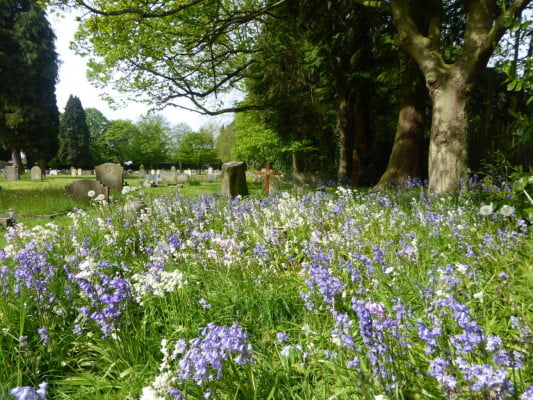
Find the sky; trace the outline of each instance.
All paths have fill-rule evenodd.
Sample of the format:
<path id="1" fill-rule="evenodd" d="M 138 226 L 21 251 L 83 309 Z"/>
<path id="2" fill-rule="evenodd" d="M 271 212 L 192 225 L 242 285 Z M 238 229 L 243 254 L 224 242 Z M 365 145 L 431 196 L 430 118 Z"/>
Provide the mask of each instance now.
<path id="1" fill-rule="evenodd" d="M 69 96 L 73 95 L 79 98 L 84 109 L 95 108 L 101 111 L 107 119 L 112 120 L 122 119 L 136 121 L 150 109 L 148 105 L 140 103 L 130 102 L 127 107 L 113 110 L 108 103 L 99 97 L 100 91 L 91 85 L 86 78 L 86 60 L 69 49 L 70 43 L 73 39 L 78 24 L 74 14 L 67 14 L 63 17 L 49 13 L 48 19 L 56 35 L 56 49 L 61 63 L 59 69 L 59 81 L 56 87 L 56 95 L 59 111 L 63 112 Z M 184 122 L 194 130 L 198 130 L 209 123 L 217 125 L 228 122 L 228 118 L 202 116 L 200 114 L 172 107 L 170 107 L 159 112 L 173 125 Z M 125 95 L 117 94 L 117 99 Z"/>

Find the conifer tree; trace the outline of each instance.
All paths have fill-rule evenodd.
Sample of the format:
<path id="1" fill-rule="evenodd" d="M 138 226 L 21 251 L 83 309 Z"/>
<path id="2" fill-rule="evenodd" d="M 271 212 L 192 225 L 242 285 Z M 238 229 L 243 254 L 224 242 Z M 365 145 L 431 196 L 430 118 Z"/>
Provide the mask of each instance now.
<path id="1" fill-rule="evenodd" d="M 63 114 L 61 119 L 59 131 L 59 146 L 58 157 L 59 161 L 63 166 L 87 168 L 92 166 L 91 163 L 92 159 L 89 147 L 90 136 L 86 120 L 86 114 L 78 97 L 71 95 L 68 100 Z"/>
<path id="2" fill-rule="evenodd" d="M 58 71 L 58 58 L 54 44 L 55 36 L 43 10 L 35 0 L 0 0 L 0 146 L 12 152 L 14 162 L 23 150 L 30 162 L 50 160 L 57 152 L 57 132 L 59 120 L 55 94 L 55 87 Z"/>

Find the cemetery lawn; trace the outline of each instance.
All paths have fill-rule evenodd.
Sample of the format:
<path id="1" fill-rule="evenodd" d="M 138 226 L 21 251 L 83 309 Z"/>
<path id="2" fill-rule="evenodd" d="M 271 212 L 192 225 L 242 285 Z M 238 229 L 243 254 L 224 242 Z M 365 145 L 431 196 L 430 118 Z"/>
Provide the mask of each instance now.
<path id="1" fill-rule="evenodd" d="M 34 226 L 19 225 L 6 231 L 0 254 L 0 399 L 9 399 L 10 389 L 48 383 L 48 399 L 111 399 L 162 400 L 181 399 L 256 400 L 533 399 L 533 360 L 532 309 L 533 267 L 531 226 L 502 205 L 490 210 L 469 192 L 429 199 L 419 187 L 384 193 L 331 187 L 325 191 L 281 192 L 265 198 L 257 186 L 249 197 L 232 199 L 218 194 L 219 186 L 206 187 L 202 184 L 183 187 L 138 189 L 116 197 L 108 207 L 93 203 L 65 215 Z M 144 201 L 146 208 L 134 212 L 121 205 L 134 200 Z M 2 180 L 0 195 L 11 188 Z M 15 191 L 23 196 L 25 182 Z"/>

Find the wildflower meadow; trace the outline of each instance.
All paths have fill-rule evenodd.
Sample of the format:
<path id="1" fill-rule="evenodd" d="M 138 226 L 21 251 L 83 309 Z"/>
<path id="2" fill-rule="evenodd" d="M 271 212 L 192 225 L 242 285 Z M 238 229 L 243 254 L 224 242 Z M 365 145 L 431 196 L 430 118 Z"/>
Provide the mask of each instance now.
<path id="1" fill-rule="evenodd" d="M 125 194 L 126 201 L 142 201 L 148 206 L 139 210 L 112 203 L 69 213 L 70 224 L 61 225 L 51 222 L 30 228 L 20 224 L 7 229 L 0 259 L 0 399 L 132 399 L 139 400 L 202 399 L 315 400 L 344 399 L 533 399 L 532 297 L 533 275 L 531 227 L 510 204 L 492 205 L 467 192 L 429 199 L 420 188 L 381 192 L 332 187 L 326 190 L 231 198 L 215 194 L 184 197 L 177 191 L 155 197 L 145 188 Z"/>

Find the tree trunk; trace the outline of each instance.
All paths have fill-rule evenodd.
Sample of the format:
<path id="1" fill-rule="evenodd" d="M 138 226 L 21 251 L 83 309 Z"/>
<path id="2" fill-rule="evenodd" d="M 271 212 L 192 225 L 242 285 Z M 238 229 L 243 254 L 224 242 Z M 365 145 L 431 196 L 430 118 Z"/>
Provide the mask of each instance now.
<path id="1" fill-rule="evenodd" d="M 24 170 L 21 157 L 21 150 L 17 148 L 13 148 L 11 152 L 12 156 L 12 164 L 19 169 L 19 171 L 23 172 Z"/>
<path id="2" fill-rule="evenodd" d="M 449 79 L 441 83 L 440 87 L 430 90 L 433 102 L 433 111 L 429 155 L 429 193 L 444 193 L 458 190 L 467 171 L 467 133 L 468 121 L 466 109 L 469 99 L 469 87 L 461 79 L 457 79 L 457 74 L 451 74 L 456 76 L 456 79 Z"/>
<path id="3" fill-rule="evenodd" d="M 422 143 L 423 133 L 423 113 L 420 103 L 420 99 L 411 94 L 404 97 L 399 114 L 398 119 L 394 143 L 386 170 L 380 179 L 375 188 L 380 189 L 386 189 L 391 187 L 400 186 L 405 183 L 410 179 L 420 176 L 420 151 Z"/>
<path id="4" fill-rule="evenodd" d="M 353 172 L 353 162 L 355 147 L 352 110 L 350 110 L 350 102 L 346 97 L 339 100 L 337 114 L 337 130 L 339 134 L 340 147 L 338 171 L 338 178 L 339 182 L 350 182 Z"/>

